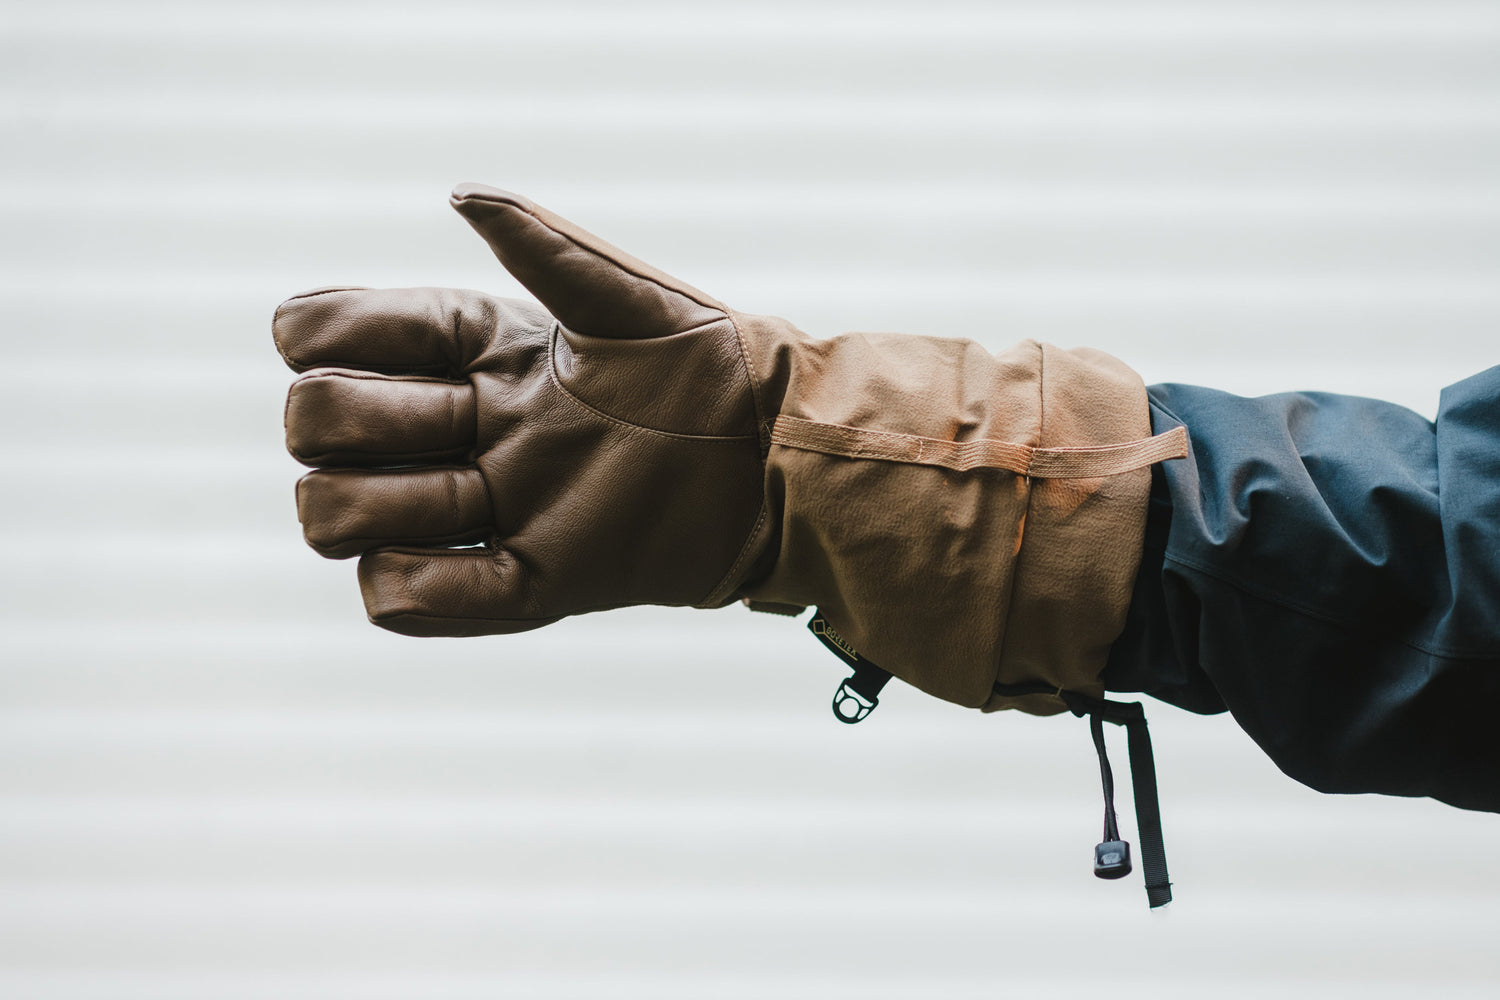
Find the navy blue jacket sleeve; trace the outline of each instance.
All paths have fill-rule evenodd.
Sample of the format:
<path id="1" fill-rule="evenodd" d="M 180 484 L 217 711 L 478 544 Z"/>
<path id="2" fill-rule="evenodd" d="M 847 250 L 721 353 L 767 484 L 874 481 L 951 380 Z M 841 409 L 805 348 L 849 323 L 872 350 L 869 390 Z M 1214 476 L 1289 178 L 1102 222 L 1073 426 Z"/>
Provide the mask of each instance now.
<path id="1" fill-rule="evenodd" d="M 1145 554 L 1125 632 L 1116 644 L 1104 680 L 1112 691 L 1141 691 L 1199 713 L 1228 711 L 1287 774 L 1321 791 L 1430 796 L 1464 808 L 1500 811 L 1500 441 L 1500 366 L 1445 389 L 1435 423 L 1392 403 L 1333 394 L 1295 393 L 1250 399 L 1188 385 L 1157 385 L 1148 390 L 1155 434 L 1185 424 L 1191 439 L 1190 455 L 1156 469 Z"/>

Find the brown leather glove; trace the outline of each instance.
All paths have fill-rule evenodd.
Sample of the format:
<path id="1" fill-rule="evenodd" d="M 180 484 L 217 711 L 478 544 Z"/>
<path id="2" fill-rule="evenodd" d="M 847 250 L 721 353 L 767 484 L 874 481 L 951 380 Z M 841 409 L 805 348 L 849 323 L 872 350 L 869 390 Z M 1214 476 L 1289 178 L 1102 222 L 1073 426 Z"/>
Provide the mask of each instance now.
<path id="1" fill-rule="evenodd" d="M 1058 711 L 1062 703 L 1046 695 L 1011 701 L 994 693 L 994 683 L 1039 682 L 1095 694 L 1108 645 L 1119 633 L 1140 551 L 1150 463 L 1181 452 L 1182 440 L 1150 439 L 1144 387 L 1132 371 L 1108 355 L 1025 342 L 996 358 L 969 340 L 857 333 L 819 342 L 773 317 L 742 315 L 518 196 L 480 186 L 461 186 L 451 201 L 542 306 L 451 289 L 323 289 L 296 296 L 277 309 L 273 334 L 285 361 L 301 373 L 286 402 L 287 441 L 293 456 L 316 468 L 297 484 L 298 511 L 309 545 L 332 558 L 360 554 L 359 580 L 371 621 L 413 636 L 520 632 L 578 613 L 637 604 L 720 606 L 736 599 L 795 607 L 817 604 L 847 641 L 885 668 L 939 697 L 976 707 Z"/>
<path id="2" fill-rule="evenodd" d="M 635 604 L 698 605 L 725 603 L 738 582 L 762 505 L 762 467 L 754 399 L 734 326 L 716 301 L 608 246 L 517 196 L 481 187 L 462 187 L 451 201 L 545 307 L 451 289 L 326 289 L 299 295 L 277 309 L 274 336 L 289 366 L 310 372 L 291 386 L 286 413 L 288 448 L 297 459 L 319 468 L 298 483 L 298 508 L 308 542 L 326 556 L 362 554 L 359 578 L 371 620 L 387 629 L 414 635 L 469 635 L 527 630 L 572 614 Z"/>

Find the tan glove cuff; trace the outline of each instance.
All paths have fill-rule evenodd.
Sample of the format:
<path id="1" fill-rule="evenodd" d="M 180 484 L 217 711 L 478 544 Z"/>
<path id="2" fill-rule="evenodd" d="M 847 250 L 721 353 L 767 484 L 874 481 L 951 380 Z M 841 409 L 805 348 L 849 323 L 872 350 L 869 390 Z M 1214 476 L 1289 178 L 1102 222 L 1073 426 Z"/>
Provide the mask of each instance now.
<path id="1" fill-rule="evenodd" d="M 1152 439 L 1144 386 L 1134 371 L 1105 353 L 1024 342 L 996 356 L 971 341 L 859 333 L 816 342 L 779 320 L 736 315 L 765 410 L 778 415 L 767 431 L 765 546 L 774 550 L 773 569 L 737 593 L 752 602 L 817 606 L 846 639 L 869 659 L 930 694 L 985 711 L 1011 707 L 1042 715 L 1065 709 L 1056 697 L 1001 698 L 993 685 L 1036 682 L 1098 696 L 1109 644 L 1120 634 L 1141 553 L 1151 463 L 1186 453 L 1182 433 Z"/>

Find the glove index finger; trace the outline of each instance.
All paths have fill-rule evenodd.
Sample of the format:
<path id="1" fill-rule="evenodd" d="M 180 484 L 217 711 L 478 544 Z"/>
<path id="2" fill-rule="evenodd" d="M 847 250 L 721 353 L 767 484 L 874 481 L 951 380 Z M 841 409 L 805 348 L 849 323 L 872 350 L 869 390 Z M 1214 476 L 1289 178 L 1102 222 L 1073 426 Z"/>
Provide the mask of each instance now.
<path id="1" fill-rule="evenodd" d="M 497 319 L 497 302 L 479 292 L 441 288 L 374 289 L 354 287 L 333 287 L 309 291 L 290 298 L 277 308 L 273 321 L 273 338 L 286 364 L 297 372 L 319 367 L 358 369 L 389 374 L 457 375 L 463 371 L 465 360 L 474 356 L 492 335 Z"/>

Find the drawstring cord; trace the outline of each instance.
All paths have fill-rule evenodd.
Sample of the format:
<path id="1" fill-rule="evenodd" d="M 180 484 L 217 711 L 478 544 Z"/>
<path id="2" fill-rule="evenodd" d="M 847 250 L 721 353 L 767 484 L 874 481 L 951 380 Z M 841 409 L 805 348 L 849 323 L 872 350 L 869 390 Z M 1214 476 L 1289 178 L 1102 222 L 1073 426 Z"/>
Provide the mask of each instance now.
<path id="1" fill-rule="evenodd" d="M 1149 906 L 1155 908 L 1171 902 L 1172 894 L 1165 854 L 1153 752 L 1143 706 L 1139 703 L 1115 702 L 1064 691 L 1061 695 L 1075 716 L 1089 715 L 1091 731 L 1100 762 L 1105 801 L 1104 840 L 1096 850 L 1096 874 L 1104 878 L 1118 878 L 1130 872 L 1128 847 L 1118 836 L 1113 800 L 1113 781 L 1103 735 L 1103 721 L 1124 726 L 1127 732 L 1128 751 L 1145 883 Z M 1115 844 L 1124 848 L 1121 858 L 1110 860 Z M 1115 870 L 1123 862 L 1123 870 Z"/>
<path id="2" fill-rule="evenodd" d="M 1132 871 L 1129 844 L 1120 839 L 1114 801 L 1114 783 L 1103 732 L 1103 722 L 1125 726 L 1145 884 L 1150 908 L 1157 908 L 1173 900 L 1166 862 L 1153 752 L 1142 704 L 1116 702 L 1064 690 L 1043 683 L 994 684 L 994 692 L 1005 697 L 1044 695 L 1061 698 L 1076 717 L 1087 716 L 1099 761 L 1104 801 L 1103 841 L 1095 847 L 1095 876 L 1107 879 L 1120 879 Z M 878 704 L 878 695 L 892 675 L 864 657 L 831 626 L 818 610 L 807 623 L 809 630 L 833 653 L 854 668 L 854 674 L 841 684 L 833 700 L 833 712 L 840 722 L 851 724 L 864 720 Z"/>

